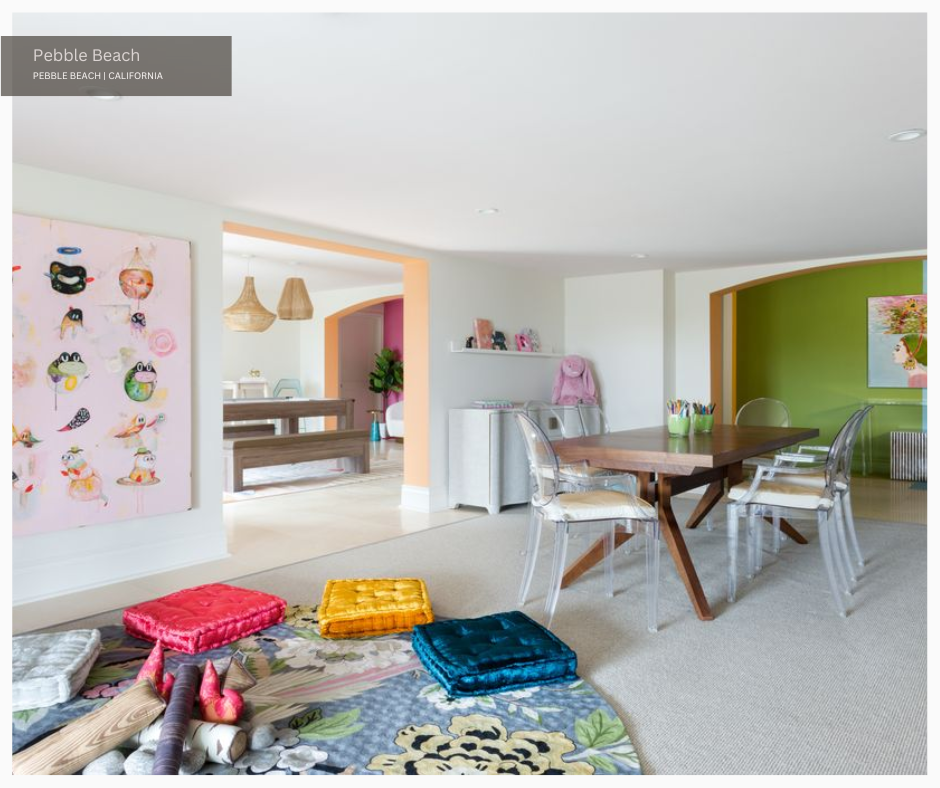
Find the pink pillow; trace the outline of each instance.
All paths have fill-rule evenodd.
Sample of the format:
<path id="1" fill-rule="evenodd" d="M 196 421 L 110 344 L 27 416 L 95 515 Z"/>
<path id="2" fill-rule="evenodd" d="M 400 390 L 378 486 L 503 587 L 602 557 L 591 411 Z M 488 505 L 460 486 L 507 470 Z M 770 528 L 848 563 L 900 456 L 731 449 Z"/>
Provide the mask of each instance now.
<path id="1" fill-rule="evenodd" d="M 150 641 L 161 641 L 165 647 L 189 654 L 194 654 L 223 646 L 282 621 L 287 603 L 281 598 L 261 592 L 222 584 L 209 584 L 180 591 L 127 608 L 122 617 L 128 635 Z"/>

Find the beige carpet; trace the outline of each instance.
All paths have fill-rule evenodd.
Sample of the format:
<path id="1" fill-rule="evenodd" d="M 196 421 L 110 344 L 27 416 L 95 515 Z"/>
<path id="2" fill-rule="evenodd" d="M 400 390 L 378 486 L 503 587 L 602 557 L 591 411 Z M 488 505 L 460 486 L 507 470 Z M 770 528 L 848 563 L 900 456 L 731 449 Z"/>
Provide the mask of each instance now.
<path id="1" fill-rule="evenodd" d="M 625 720 L 646 773 L 924 773 L 926 769 L 926 656 L 927 528 L 860 520 L 858 536 L 871 559 L 846 620 L 838 618 L 831 606 L 813 526 L 805 529 L 812 542 L 804 548 L 787 542 L 779 559 L 769 558 L 760 579 L 744 587 L 737 604 L 725 604 L 725 547 L 723 530 L 690 532 L 688 544 L 718 618 L 708 624 L 696 620 L 669 558 L 664 550 L 659 633 L 647 634 L 644 624 L 642 553 L 618 555 L 617 594 L 613 600 L 602 597 L 599 571 L 590 573 L 562 595 L 553 630 L 579 652 L 580 673 L 604 694 Z M 436 612 L 443 617 L 472 616 L 513 608 L 526 520 L 518 509 L 498 516 L 480 518 L 242 578 L 240 584 L 277 593 L 292 602 L 317 601 L 326 578 L 347 576 L 422 576 L 427 580 Z M 551 539 L 546 532 L 534 589 L 539 595 L 545 584 Z M 79 622 L 84 626 L 117 623 L 119 612 Z M 524 608 L 532 615 L 540 613 L 541 597 Z"/>

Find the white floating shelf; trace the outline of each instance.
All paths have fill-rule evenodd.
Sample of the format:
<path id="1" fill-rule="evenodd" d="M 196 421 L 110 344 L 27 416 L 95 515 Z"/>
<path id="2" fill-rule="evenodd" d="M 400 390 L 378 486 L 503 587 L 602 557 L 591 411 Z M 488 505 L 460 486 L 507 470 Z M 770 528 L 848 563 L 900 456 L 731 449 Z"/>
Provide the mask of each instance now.
<path id="1" fill-rule="evenodd" d="M 467 348 L 460 344 L 451 341 L 451 353 L 460 353 L 490 356 L 501 356 L 547 358 L 562 358 L 564 354 L 558 353 L 540 352 L 506 351 L 487 349 L 471 348 Z"/>

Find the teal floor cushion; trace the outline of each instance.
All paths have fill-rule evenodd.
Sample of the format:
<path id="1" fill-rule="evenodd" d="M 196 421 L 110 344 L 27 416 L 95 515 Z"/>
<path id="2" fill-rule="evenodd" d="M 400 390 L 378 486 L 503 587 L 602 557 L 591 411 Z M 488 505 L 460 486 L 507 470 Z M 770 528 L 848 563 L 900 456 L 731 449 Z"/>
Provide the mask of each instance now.
<path id="1" fill-rule="evenodd" d="M 551 632 L 521 612 L 513 611 L 478 618 L 445 620 L 414 627 L 412 639 L 413 648 L 430 674 L 439 682 L 449 696 L 483 695 L 576 679 L 577 658 L 575 653 Z"/>

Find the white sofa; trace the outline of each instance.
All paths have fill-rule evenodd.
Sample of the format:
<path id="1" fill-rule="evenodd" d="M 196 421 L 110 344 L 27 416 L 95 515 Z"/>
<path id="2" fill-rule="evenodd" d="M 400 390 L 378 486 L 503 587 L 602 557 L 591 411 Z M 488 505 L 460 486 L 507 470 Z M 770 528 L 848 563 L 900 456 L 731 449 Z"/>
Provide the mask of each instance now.
<path id="1" fill-rule="evenodd" d="M 388 407 L 385 416 L 386 429 L 389 437 L 404 438 L 404 402 L 401 400 Z"/>

